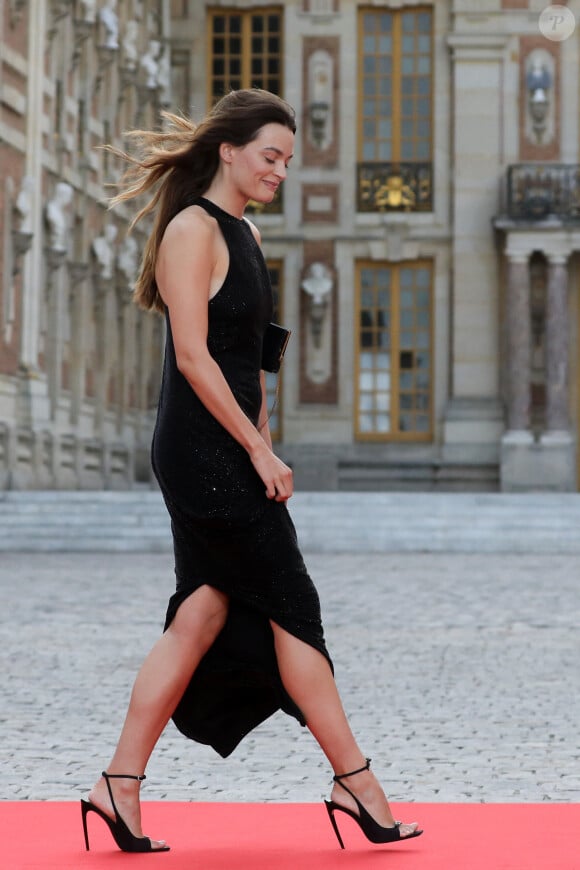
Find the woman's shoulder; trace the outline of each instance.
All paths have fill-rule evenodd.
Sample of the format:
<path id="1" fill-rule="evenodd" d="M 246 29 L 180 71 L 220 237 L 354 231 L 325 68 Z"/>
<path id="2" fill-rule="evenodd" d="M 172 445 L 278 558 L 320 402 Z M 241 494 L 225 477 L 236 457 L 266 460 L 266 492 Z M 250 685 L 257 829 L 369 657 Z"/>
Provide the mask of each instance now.
<path id="1" fill-rule="evenodd" d="M 193 204 L 183 209 L 169 221 L 166 231 L 177 232 L 190 231 L 194 229 L 207 233 L 216 231 L 218 224 L 215 218 L 208 213 L 201 205 Z"/>

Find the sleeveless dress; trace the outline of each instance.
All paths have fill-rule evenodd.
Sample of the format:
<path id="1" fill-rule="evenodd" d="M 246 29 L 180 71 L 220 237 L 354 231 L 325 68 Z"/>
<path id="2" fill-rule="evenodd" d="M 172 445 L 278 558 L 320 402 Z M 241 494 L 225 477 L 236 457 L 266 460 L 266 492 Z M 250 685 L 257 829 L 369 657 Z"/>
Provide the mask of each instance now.
<path id="1" fill-rule="evenodd" d="M 152 466 L 170 515 L 175 557 L 176 591 L 170 599 L 165 624 L 166 631 L 183 600 L 205 583 L 230 596 L 226 625 L 201 662 L 172 717 L 179 730 L 189 738 L 211 746 L 225 758 L 246 734 L 280 708 L 305 725 L 304 718 L 283 688 L 276 660 L 270 620 L 319 651 L 333 667 L 325 645 L 318 596 L 298 548 L 295 529 L 285 504 L 266 498 L 264 485 L 244 449 L 208 411 L 177 367 L 170 320 L 166 313 L 167 332 L 162 382 L 152 448 Z M 260 366 L 263 334 L 272 316 L 272 291 L 264 258 L 247 221 L 233 216 L 201 197 L 195 202 L 217 220 L 229 252 L 229 270 L 221 288 L 208 303 L 208 350 L 221 369 L 239 405 L 255 425 L 261 406 Z"/>

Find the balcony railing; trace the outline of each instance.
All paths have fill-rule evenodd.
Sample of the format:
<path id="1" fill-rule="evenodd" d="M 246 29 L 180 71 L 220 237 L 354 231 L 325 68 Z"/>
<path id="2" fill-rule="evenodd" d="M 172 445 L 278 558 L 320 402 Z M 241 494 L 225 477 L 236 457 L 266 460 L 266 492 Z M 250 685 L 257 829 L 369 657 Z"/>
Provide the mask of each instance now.
<path id="1" fill-rule="evenodd" d="M 432 163 L 386 163 L 370 162 L 357 164 L 357 211 L 362 212 L 390 212 L 394 211 L 415 212 L 433 210 Z"/>
<path id="2" fill-rule="evenodd" d="M 512 220 L 529 221 L 540 221 L 552 218 L 564 222 L 580 222 L 580 164 L 532 163 L 523 163 L 510 166 L 508 170 L 507 183 L 507 207 L 508 215 Z"/>

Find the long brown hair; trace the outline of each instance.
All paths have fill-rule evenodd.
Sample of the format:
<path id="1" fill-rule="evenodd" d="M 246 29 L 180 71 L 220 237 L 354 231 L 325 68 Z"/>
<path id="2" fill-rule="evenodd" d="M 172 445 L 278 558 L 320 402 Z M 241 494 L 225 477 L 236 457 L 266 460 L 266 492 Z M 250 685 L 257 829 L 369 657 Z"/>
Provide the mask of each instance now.
<path id="1" fill-rule="evenodd" d="M 111 206 L 134 198 L 154 188 L 155 192 L 149 201 L 136 215 L 130 224 L 129 231 L 145 216 L 156 210 L 153 228 L 145 246 L 139 274 L 135 285 L 134 299 L 142 308 L 163 312 L 164 306 L 155 279 L 155 268 L 160 244 L 167 225 L 179 212 L 192 203 L 208 189 L 219 167 L 219 147 L 224 141 L 240 148 L 254 140 L 263 126 L 269 123 L 278 123 L 296 132 L 295 115 L 293 108 L 281 98 L 261 89 L 245 89 L 231 92 L 219 100 L 198 126 L 185 117 L 168 112 L 161 112 L 168 128 L 160 131 L 135 130 L 125 134 L 137 143 L 137 154 L 133 156 L 110 146 L 106 148 L 131 163 L 118 184 L 121 191 L 110 200 Z"/>

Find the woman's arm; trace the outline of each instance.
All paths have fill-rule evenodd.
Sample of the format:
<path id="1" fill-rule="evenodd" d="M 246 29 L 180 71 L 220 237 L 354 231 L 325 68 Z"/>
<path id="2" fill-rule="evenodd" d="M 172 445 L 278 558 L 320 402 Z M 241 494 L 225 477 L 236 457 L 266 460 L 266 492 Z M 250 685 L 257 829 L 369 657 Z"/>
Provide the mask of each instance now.
<path id="1" fill-rule="evenodd" d="M 197 208 L 189 208 L 180 213 L 168 226 L 160 247 L 156 271 L 156 278 L 162 299 L 168 307 L 178 367 L 207 409 L 246 450 L 257 472 L 265 484 L 267 497 L 282 501 L 293 495 L 292 472 L 272 451 L 270 446 L 239 406 L 220 368 L 210 354 L 207 345 L 208 323 L 208 300 L 214 288 L 216 274 L 223 271 L 225 245 L 214 220 Z"/>

